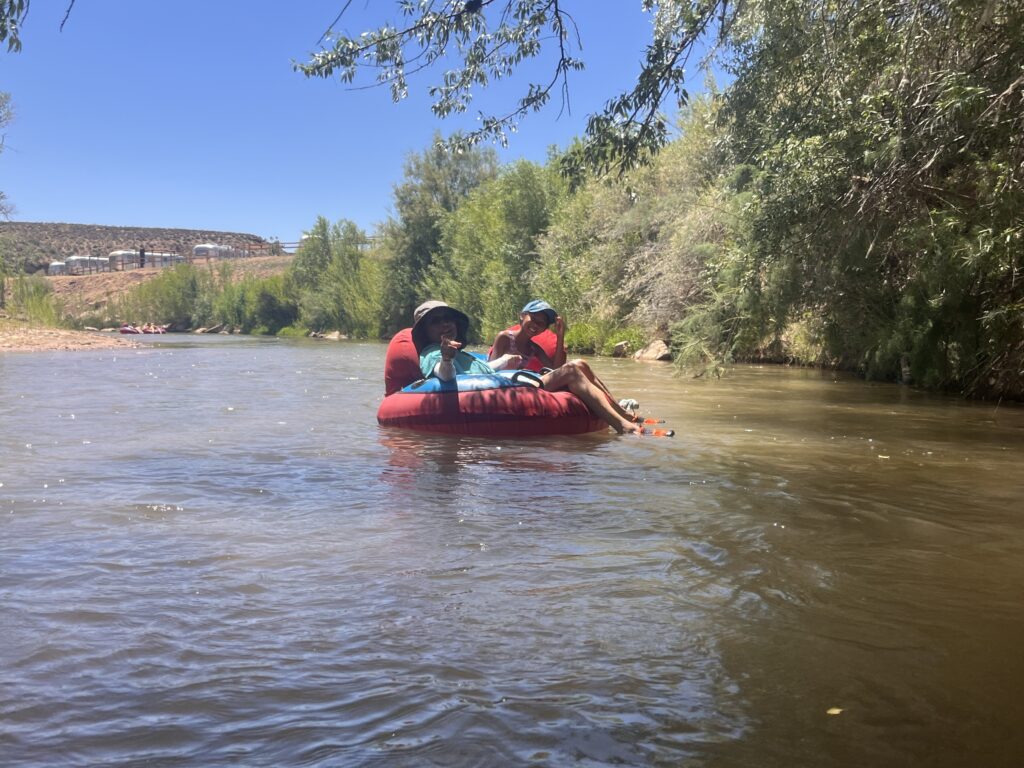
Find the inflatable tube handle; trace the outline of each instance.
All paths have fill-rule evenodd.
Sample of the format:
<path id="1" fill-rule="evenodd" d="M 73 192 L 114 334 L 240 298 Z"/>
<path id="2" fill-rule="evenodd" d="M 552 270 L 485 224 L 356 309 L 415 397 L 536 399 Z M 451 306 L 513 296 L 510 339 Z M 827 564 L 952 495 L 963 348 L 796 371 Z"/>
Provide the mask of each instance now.
<path id="1" fill-rule="evenodd" d="M 540 376 L 533 372 L 528 370 L 516 370 L 510 377 L 513 382 L 518 384 L 523 380 L 528 384 L 538 388 L 543 388 L 543 383 Z"/>

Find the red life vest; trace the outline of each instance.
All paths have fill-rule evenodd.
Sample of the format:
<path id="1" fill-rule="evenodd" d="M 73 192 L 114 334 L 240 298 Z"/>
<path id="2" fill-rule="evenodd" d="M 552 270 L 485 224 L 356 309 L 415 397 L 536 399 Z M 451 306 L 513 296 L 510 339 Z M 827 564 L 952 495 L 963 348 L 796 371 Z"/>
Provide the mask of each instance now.
<path id="1" fill-rule="evenodd" d="M 556 355 L 558 339 L 555 333 L 550 330 L 545 330 L 532 339 L 532 342 L 537 344 L 553 361 Z M 536 355 L 532 355 L 521 364 L 522 369 L 540 372 L 545 366 Z M 505 330 L 508 332 L 518 332 L 521 328 L 521 324 L 516 324 Z M 493 347 L 489 350 L 488 357 L 493 353 Z"/>

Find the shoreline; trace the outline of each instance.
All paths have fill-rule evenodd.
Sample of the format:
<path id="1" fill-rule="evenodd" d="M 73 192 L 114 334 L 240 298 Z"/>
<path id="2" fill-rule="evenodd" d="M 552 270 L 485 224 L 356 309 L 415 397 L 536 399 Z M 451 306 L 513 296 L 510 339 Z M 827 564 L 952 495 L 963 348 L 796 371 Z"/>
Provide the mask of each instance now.
<path id="1" fill-rule="evenodd" d="M 116 333 L 93 331 L 83 331 L 53 328 L 28 326 L 0 321 L 0 353 L 100 350 L 139 348 L 139 344 Z"/>

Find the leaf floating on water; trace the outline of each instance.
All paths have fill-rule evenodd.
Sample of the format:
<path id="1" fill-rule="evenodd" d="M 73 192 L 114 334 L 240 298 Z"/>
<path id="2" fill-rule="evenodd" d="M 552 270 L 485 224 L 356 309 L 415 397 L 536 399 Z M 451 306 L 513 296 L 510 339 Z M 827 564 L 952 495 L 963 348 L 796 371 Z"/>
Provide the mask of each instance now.
<path id="1" fill-rule="evenodd" d="M 826 714 L 833 716 L 841 714 L 844 710 L 841 708 L 835 707 L 827 709 Z"/>

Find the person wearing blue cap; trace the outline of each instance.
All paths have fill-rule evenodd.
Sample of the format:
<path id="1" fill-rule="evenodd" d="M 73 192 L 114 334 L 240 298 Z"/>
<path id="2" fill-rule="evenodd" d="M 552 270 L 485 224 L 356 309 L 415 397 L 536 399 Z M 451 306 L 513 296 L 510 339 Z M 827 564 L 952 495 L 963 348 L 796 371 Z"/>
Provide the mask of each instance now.
<path id="1" fill-rule="evenodd" d="M 564 343 L 565 324 L 563 320 L 547 301 L 537 299 L 527 303 L 521 311 L 519 328 L 513 327 L 500 332 L 496 337 L 488 356 L 490 360 L 495 360 L 504 355 L 521 355 L 523 359 L 522 368 L 539 372 L 544 368 L 558 368 L 566 362 Z"/>
<path id="2" fill-rule="evenodd" d="M 642 434 L 643 430 L 634 415 L 623 408 L 585 360 L 579 359 L 567 361 L 564 345 L 565 322 L 547 301 L 536 299 L 525 304 L 520 314 L 520 325 L 500 332 L 496 338 L 488 357 L 494 361 L 510 356 L 522 356 L 522 368 L 541 372 L 541 384 L 547 391 L 569 390 L 576 394 L 587 404 L 591 411 L 605 419 L 617 432 Z M 536 338 L 550 330 L 555 337 L 553 347 L 548 333 L 548 340 Z"/>

